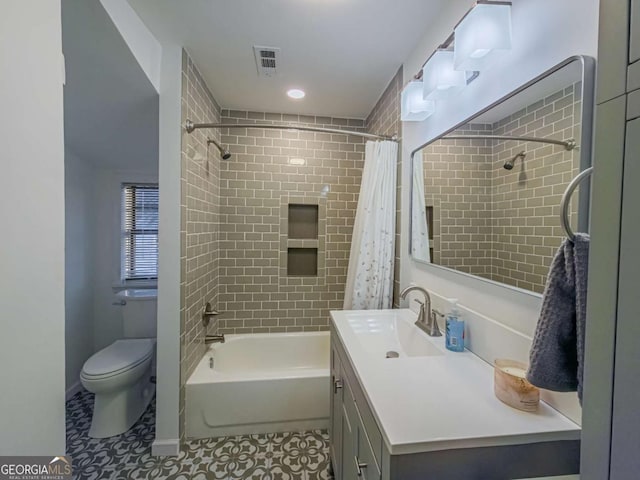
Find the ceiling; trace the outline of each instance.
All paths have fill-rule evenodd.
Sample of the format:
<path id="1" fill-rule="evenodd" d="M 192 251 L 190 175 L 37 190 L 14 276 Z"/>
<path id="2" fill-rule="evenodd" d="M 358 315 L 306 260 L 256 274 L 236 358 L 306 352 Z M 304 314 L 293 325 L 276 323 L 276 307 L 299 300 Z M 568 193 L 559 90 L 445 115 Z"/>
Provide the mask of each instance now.
<path id="1" fill-rule="evenodd" d="M 64 92 L 65 145 L 81 158 L 101 167 L 116 169 L 157 170 L 158 160 L 158 94 L 141 68 L 109 16 L 98 1 L 74 0 L 62 0 L 62 36 L 66 70 L 66 81 Z"/>
<path id="2" fill-rule="evenodd" d="M 258 111 L 366 118 L 391 79 L 446 4 L 446 0 L 128 0 L 156 38 L 184 45 L 199 68 L 215 98 L 223 108 Z M 280 48 L 279 75 L 271 78 L 258 76 L 253 51 L 254 45 Z M 287 90 L 294 87 L 304 89 L 307 95 L 303 100 L 290 100 L 286 95 Z"/>

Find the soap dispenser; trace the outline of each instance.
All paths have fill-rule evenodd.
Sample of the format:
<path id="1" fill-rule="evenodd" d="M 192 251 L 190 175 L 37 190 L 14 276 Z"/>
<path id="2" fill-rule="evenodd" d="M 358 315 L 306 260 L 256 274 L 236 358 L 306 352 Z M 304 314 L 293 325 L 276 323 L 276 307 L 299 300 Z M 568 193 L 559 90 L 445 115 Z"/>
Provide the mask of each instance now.
<path id="1" fill-rule="evenodd" d="M 449 311 L 446 317 L 446 348 L 451 351 L 458 352 L 464 352 L 464 345 L 465 325 L 464 320 L 460 318 L 460 314 L 458 308 L 458 299 L 452 298 L 448 299 L 449 305 Z"/>

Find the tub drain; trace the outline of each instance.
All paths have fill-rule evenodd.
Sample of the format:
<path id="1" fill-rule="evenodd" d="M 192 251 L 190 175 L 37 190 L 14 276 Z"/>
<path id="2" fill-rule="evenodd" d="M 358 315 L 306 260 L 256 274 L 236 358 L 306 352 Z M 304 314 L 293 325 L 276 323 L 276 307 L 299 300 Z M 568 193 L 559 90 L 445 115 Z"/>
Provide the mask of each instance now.
<path id="1" fill-rule="evenodd" d="M 386 353 L 386 358 L 397 358 L 399 357 L 399 353 L 395 351 L 389 351 L 387 352 Z"/>

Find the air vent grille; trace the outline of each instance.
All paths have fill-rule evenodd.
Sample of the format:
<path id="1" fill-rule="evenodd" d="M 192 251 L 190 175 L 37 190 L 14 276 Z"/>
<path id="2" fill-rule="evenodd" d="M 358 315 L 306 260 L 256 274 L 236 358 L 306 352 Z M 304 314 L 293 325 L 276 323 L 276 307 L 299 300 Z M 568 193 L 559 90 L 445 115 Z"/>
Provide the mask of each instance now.
<path id="1" fill-rule="evenodd" d="M 280 50 L 281 49 L 275 47 L 253 46 L 258 74 L 259 75 L 268 77 L 277 75 L 277 62 Z"/>

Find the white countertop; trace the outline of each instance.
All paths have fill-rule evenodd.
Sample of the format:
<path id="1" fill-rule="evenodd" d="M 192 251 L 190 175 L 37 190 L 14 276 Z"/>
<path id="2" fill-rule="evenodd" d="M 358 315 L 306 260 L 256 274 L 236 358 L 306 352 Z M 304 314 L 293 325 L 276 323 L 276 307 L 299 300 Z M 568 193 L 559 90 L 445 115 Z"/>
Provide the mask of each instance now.
<path id="1" fill-rule="evenodd" d="M 381 430 L 385 443 L 391 454 L 401 454 L 452 449 L 580 439 L 580 427 L 542 401 L 536 413 L 523 412 L 508 406 L 495 397 L 493 389 L 493 367 L 469 351 L 458 353 L 446 350 L 443 337 L 432 338 L 413 326 L 417 316 L 409 309 L 379 311 L 331 311 L 332 322 L 346 350 Z M 354 329 L 354 325 L 362 325 L 363 321 L 379 325 L 403 322 L 411 326 L 410 335 L 421 336 L 438 349 L 438 355 L 409 357 L 401 354 L 401 358 L 387 359 L 368 344 L 364 343 Z M 389 336 L 400 335 L 398 331 Z"/>

